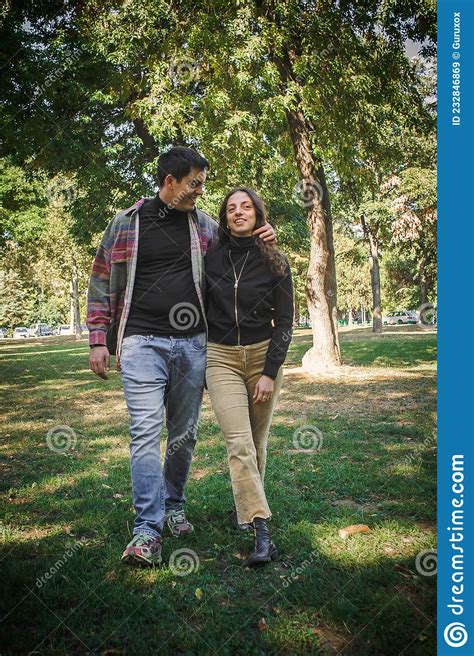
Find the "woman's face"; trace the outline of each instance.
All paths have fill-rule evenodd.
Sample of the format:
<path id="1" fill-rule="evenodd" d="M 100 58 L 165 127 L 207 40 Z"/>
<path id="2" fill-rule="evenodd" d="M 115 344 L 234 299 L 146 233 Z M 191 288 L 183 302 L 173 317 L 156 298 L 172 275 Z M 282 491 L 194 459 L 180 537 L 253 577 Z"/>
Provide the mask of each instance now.
<path id="1" fill-rule="evenodd" d="M 239 191 L 232 194 L 227 201 L 226 214 L 227 223 L 233 236 L 251 236 L 256 224 L 256 215 L 254 206 L 250 197 L 244 192 Z"/>

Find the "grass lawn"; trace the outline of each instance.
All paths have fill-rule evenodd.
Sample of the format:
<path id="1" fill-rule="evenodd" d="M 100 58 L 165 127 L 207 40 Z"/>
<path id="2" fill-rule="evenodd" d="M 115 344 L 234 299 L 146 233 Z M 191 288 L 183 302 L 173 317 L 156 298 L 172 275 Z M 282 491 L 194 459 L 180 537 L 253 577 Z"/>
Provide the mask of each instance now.
<path id="1" fill-rule="evenodd" d="M 233 504 L 224 445 L 206 394 L 191 479 L 187 487 L 187 513 L 197 529 L 185 542 L 167 536 L 163 549 L 165 562 L 179 558 L 176 549 L 188 548 L 198 567 L 186 576 L 166 564 L 161 570 L 137 570 L 121 565 L 120 556 L 133 526 L 126 409 L 117 372 L 104 383 L 88 371 L 86 342 L 0 344 L 5 430 L 2 442 L 2 654 L 105 654 L 111 655 L 197 654 L 337 654 L 431 656 L 435 653 L 435 576 L 421 575 L 420 557 L 435 546 L 435 333 L 411 327 L 395 327 L 376 337 L 367 328 L 341 331 L 344 365 L 338 373 L 310 379 L 299 368 L 302 356 L 310 345 L 309 330 L 296 331 L 286 367 L 285 384 L 270 435 L 266 488 L 273 515 L 271 526 L 281 559 L 258 571 L 246 569 L 242 564 L 252 545 L 251 537 L 232 529 L 227 518 Z M 366 524 L 370 530 L 341 540 L 338 530 L 352 524 Z"/>

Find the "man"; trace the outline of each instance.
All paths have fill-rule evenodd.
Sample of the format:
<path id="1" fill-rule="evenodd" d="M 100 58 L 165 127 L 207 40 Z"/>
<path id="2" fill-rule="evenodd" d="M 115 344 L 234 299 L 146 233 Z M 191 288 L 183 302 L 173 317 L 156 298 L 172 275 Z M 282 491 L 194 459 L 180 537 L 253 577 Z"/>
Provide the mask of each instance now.
<path id="1" fill-rule="evenodd" d="M 204 304 L 204 254 L 218 239 L 217 222 L 194 206 L 201 194 L 210 163 L 194 150 L 175 146 L 158 158 L 158 179 L 160 190 L 156 197 L 142 200 L 116 215 L 107 228 L 93 264 L 88 295 L 88 324 L 90 347 L 90 369 L 104 379 L 110 364 L 110 354 L 116 354 L 130 416 L 132 493 L 136 516 L 132 539 L 121 556 L 124 563 L 154 565 L 161 564 L 162 536 L 165 521 L 172 535 L 179 537 L 188 534 L 194 529 L 184 514 L 184 487 L 188 477 L 195 443 L 205 377 L 207 333 Z M 167 449 L 163 470 L 160 455 L 160 438 L 165 407 L 168 434 Z M 273 228 L 267 224 L 254 233 L 265 240 L 274 240 Z"/>

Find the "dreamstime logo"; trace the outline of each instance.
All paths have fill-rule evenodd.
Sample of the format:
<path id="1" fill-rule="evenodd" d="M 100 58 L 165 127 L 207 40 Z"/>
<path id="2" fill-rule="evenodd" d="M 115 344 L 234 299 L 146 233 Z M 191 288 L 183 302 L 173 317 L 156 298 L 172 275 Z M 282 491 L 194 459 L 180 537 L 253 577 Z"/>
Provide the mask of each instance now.
<path id="1" fill-rule="evenodd" d="M 54 72 L 46 77 L 42 85 L 39 87 L 41 91 L 41 96 L 52 85 L 57 83 L 67 72 L 69 68 L 76 64 L 81 57 L 85 54 L 85 50 L 83 50 L 79 47 L 75 52 L 64 52 L 59 65 L 55 68 Z"/>
<path id="2" fill-rule="evenodd" d="M 296 200 L 306 208 L 311 208 L 316 203 L 321 203 L 323 196 L 323 190 L 320 183 L 316 180 L 311 178 L 308 180 L 302 180 L 295 186 L 294 193 Z"/>
<path id="3" fill-rule="evenodd" d="M 46 438 L 46 442 L 50 450 L 59 453 L 65 453 L 75 446 L 77 439 L 76 431 L 67 425 L 60 425 L 54 427 L 48 431 Z"/>
<path id="4" fill-rule="evenodd" d="M 198 78 L 199 67 L 197 61 L 189 57 L 182 57 L 170 62 L 169 68 L 169 75 L 176 84 L 187 84 Z"/>
<path id="5" fill-rule="evenodd" d="M 62 207 L 71 203 L 75 200 L 77 194 L 76 189 L 72 182 L 64 178 L 56 178 L 51 181 L 46 189 L 46 196 L 51 205 L 58 207 Z"/>
<path id="6" fill-rule="evenodd" d="M 169 321 L 173 328 L 180 331 L 185 331 L 196 327 L 199 322 L 200 314 L 197 308 L 192 303 L 186 302 L 182 302 L 174 305 L 169 312 Z"/>
<path id="7" fill-rule="evenodd" d="M 292 338 L 292 329 L 290 329 L 288 330 L 283 332 L 282 337 L 282 341 L 285 342 L 290 342 Z"/>
<path id="8" fill-rule="evenodd" d="M 421 576 L 432 576 L 436 575 L 437 571 L 437 554 L 435 550 L 426 550 L 419 553 L 416 557 L 415 563 L 416 569 Z"/>
<path id="9" fill-rule="evenodd" d="M 419 318 L 421 324 L 430 326 L 436 324 L 436 311 L 433 305 L 429 303 L 423 303 L 417 310 Z"/>
<path id="10" fill-rule="evenodd" d="M 407 464 L 411 464 L 417 461 L 421 456 L 424 450 L 436 447 L 436 439 L 434 436 L 430 436 L 425 438 L 421 444 L 422 445 L 417 446 L 415 452 L 406 456 L 405 461 Z"/>
<path id="11" fill-rule="evenodd" d="M 168 455 L 172 455 L 183 447 L 191 441 L 195 439 L 198 427 L 198 422 L 195 418 L 190 418 L 187 423 L 187 429 L 183 436 L 182 436 L 167 449 Z"/>
<path id="12" fill-rule="evenodd" d="M 85 545 L 87 541 L 87 537 L 82 537 L 70 548 L 65 551 L 61 558 L 57 560 L 51 568 L 40 577 L 36 579 L 36 584 L 37 588 L 40 588 L 59 571 L 69 558 L 71 558 L 80 547 Z"/>
<path id="13" fill-rule="evenodd" d="M 169 561 L 169 567 L 173 574 L 183 577 L 198 571 L 199 567 L 199 558 L 196 552 L 190 549 L 183 548 L 175 551 L 171 554 Z"/>
<path id="14" fill-rule="evenodd" d="M 296 430 L 293 436 L 293 444 L 295 449 L 302 449 L 321 450 L 323 443 L 323 434 L 317 427 L 310 425 L 304 426 Z"/>
<path id="15" fill-rule="evenodd" d="M 468 638 L 468 634 L 464 624 L 459 622 L 453 622 L 446 626 L 444 630 L 444 639 L 447 644 L 451 647 L 461 647 L 466 644 Z"/>
<path id="16" fill-rule="evenodd" d="M 287 575 L 283 576 L 283 587 L 288 587 L 292 583 L 301 579 L 304 571 L 312 564 L 315 559 L 317 555 L 317 551 L 311 551 L 309 557 L 302 561 L 297 567 L 292 564 L 288 565 L 284 564 L 284 566 L 287 566 L 291 568 L 291 572 Z"/>

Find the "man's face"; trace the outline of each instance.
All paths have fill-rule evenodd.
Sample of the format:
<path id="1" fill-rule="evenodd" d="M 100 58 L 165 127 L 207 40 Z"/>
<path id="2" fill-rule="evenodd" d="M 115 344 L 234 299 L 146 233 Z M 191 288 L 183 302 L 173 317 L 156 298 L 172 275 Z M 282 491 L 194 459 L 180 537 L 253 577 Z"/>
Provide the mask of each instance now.
<path id="1" fill-rule="evenodd" d="M 183 177 L 179 182 L 171 175 L 166 177 L 167 196 L 172 198 L 166 202 L 171 203 L 177 210 L 184 211 L 192 211 L 195 207 L 196 199 L 203 195 L 204 191 L 203 187 L 207 174 L 206 170 L 192 168 L 189 174 Z"/>

